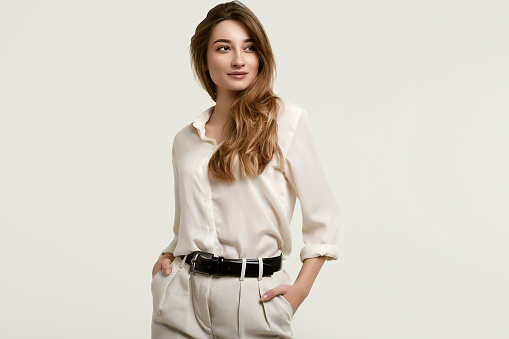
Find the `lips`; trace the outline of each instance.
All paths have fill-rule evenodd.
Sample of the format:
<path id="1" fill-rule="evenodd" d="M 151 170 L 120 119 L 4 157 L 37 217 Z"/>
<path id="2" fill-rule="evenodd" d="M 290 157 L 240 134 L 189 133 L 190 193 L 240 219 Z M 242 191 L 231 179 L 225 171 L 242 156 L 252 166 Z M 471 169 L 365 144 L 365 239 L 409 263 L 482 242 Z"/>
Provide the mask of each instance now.
<path id="1" fill-rule="evenodd" d="M 247 75 L 247 73 L 245 72 L 235 72 L 227 74 L 233 78 L 238 79 L 242 79 L 246 77 Z"/>

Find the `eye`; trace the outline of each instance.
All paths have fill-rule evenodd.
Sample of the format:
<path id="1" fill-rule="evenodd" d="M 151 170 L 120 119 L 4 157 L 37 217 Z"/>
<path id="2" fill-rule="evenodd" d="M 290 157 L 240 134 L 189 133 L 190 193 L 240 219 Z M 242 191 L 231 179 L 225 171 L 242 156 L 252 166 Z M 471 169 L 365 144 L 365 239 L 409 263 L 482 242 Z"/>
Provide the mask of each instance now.
<path id="1" fill-rule="evenodd" d="M 256 47 L 253 45 L 249 45 L 251 46 L 247 46 L 246 48 L 251 48 L 249 49 L 253 51 L 256 50 Z"/>
<path id="2" fill-rule="evenodd" d="M 217 50 L 219 51 L 223 48 L 230 48 L 227 46 L 220 46 Z"/>

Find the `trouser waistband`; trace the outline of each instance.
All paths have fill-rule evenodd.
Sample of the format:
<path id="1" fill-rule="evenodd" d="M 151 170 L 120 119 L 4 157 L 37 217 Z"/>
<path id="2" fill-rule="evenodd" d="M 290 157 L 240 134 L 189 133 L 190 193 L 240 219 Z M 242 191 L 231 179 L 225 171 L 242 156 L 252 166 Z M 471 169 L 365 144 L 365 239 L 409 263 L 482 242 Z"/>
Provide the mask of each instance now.
<path id="1" fill-rule="evenodd" d="M 190 270 L 192 273 L 197 272 L 221 276 L 254 277 L 270 276 L 275 272 L 279 271 L 282 267 L 282 253 L 279 255 L 274 257 L 250 259 L 227 259 L 223 257 L 217 257 L 210 253 L 196 251 L 186 255 L 180 255 L 180 258 L 185 259 L 185 262 L 190 265 Z"/>

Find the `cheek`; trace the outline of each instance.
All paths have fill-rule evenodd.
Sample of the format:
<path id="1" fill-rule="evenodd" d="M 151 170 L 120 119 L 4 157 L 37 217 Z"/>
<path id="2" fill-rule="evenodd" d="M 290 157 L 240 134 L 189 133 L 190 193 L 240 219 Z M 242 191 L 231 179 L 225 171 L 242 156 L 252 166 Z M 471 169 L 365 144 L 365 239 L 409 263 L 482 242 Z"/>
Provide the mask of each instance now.
<path id="1" fill-rule="evenodd" d="M 256 56 L 253 60 L 253 66 L 256 70 L 257 73 L 259 66 L 259 58 Z"/>
<path id="2" fill-rule="evenodd" d="M 254 67 L 254 71 L 256 74 L 256 75 L 258 74 L 259 66 L 259 62 L 258 62 L 256 63 L 255 63 Z"/>
<path id="3" fill-rule="evenodd" d="M 208 60 L 208 64 L 209 72 L 214 73 L 223 69 L 224 69 L 224 63 L 220 58 L 214 57 L 210 57 Z"/>

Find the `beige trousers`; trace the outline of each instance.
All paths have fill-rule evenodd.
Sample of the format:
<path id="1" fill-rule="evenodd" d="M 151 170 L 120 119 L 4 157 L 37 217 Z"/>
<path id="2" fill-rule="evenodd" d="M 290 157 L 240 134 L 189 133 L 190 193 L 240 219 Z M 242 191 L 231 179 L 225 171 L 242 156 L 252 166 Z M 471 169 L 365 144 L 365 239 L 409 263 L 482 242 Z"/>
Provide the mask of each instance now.
<path id="1" fill-rule="evenodd" d="M 190 338 L 205 339 L 209 338 L 220 339 L 281 338 L 293 338 L 291 323 L 293 312 L 290 304 L 281 294 L 266 302 L 260 300 L 261 295 L 267 291 L 281 284 L 291 284 L 289 276 L 283 269 L 270 276 L 260 278 L 256 277 L 233 277 L 208 275 L 200 273 L 190 274 L 189 267 L 179 256 L 172 263 L 172 272 L 167 276 L 160 270 L 152 280 L 151 286 L 153 298 L 152 339 L 173 339 Z"/>

